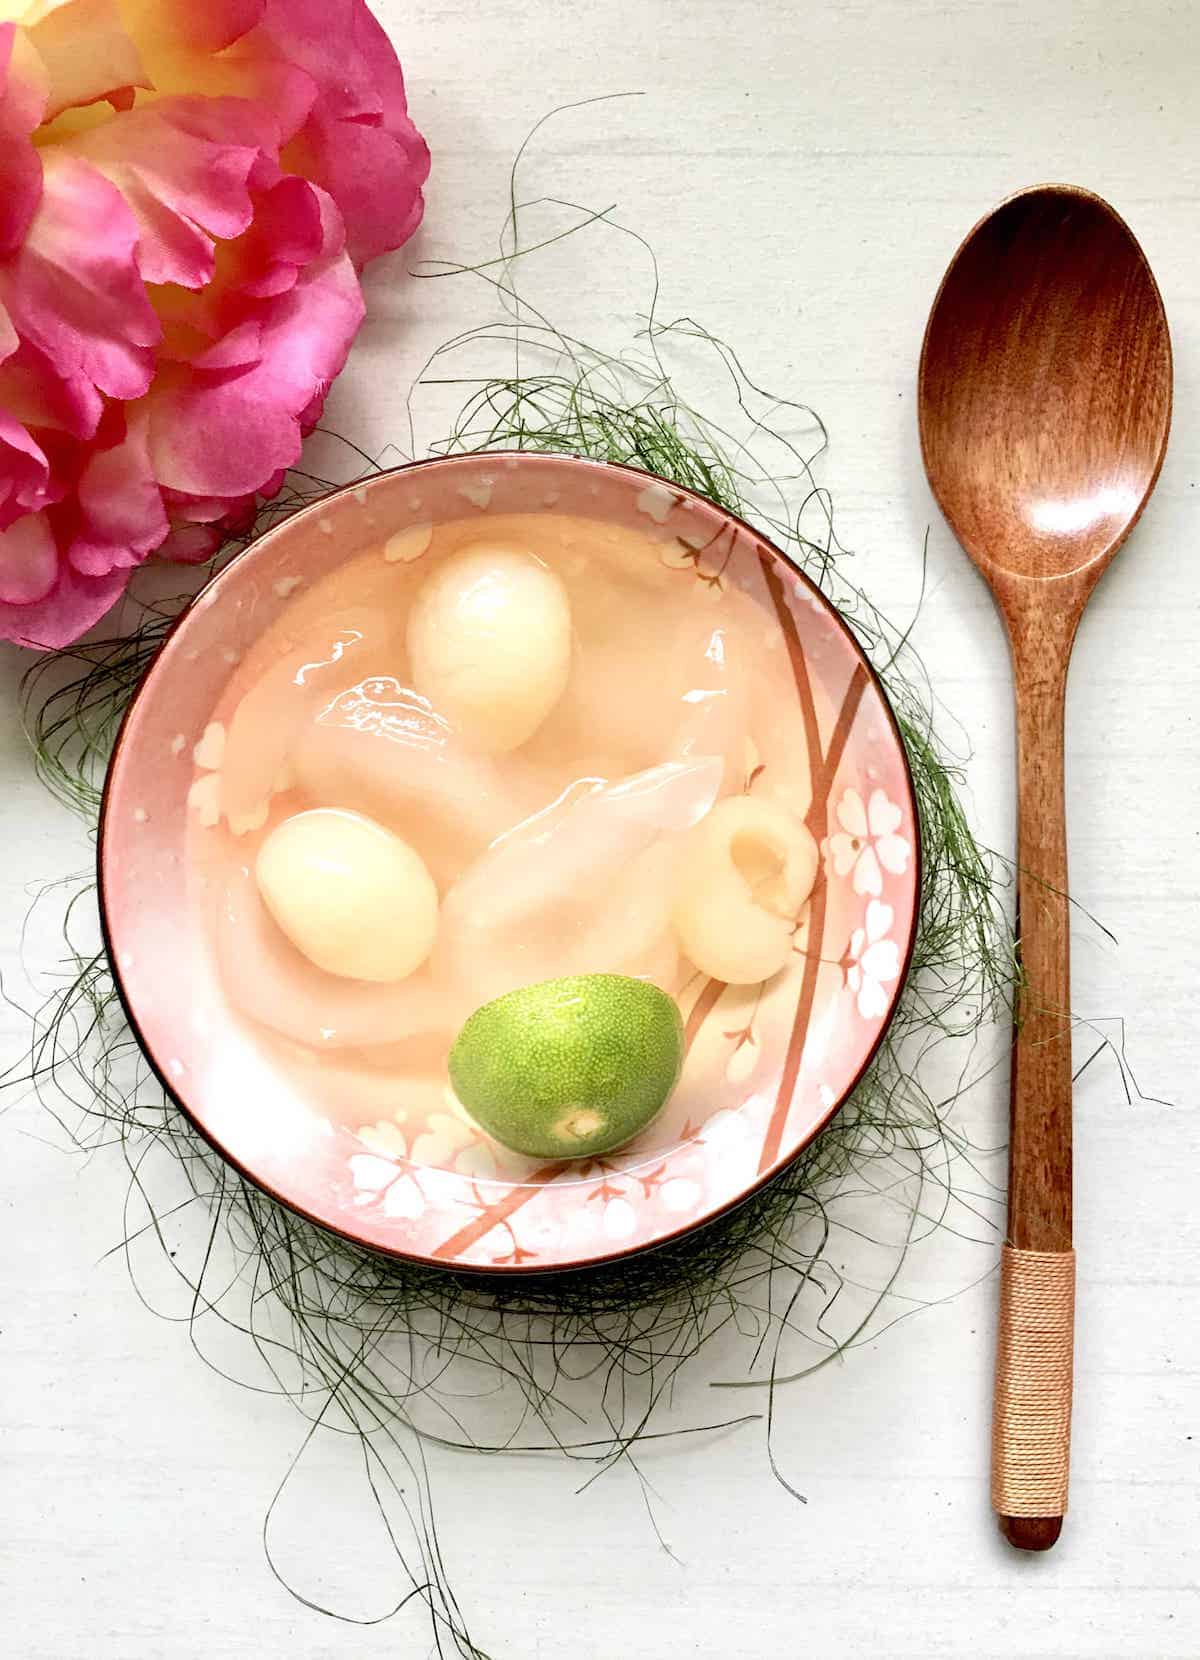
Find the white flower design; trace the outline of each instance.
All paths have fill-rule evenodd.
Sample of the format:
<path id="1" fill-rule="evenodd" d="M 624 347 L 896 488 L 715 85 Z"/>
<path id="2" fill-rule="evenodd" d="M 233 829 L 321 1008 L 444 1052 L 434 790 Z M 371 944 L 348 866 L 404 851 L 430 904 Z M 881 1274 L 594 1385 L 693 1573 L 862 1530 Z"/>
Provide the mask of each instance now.
<path id="1" fill-rule="evenodd" d="M 220 769 L 223 763 L 226 733 L 223 724 L 211 721 L 206 727 L 200 739 L 193 747 L 193 760 L 198 771 L 189 788 L 187 799 L 188 807 L 195 811 L 202 828 L 213 828 L 219 823 L 222 809 L 222 786 Z M 187 741 L 181 734 L 171 744 L 172 754 L 180 754 Z"/>
<path id="2" fill-rule="evenodd" d="M 415 1164 L 446 1168 L 457 1165 L 457 1156 L 477 1139 L 468 1126 L 459 1118 L 448 1113 L 434 1113 L 428 1115 L 424 1131 L 413 1139 L 410 1156 Z"/>
<path id="3" fill-rule="evenodd" d="M 192 752 L 197 772 L 189 789 L 187 800 L 188 807 L 196 812 L 199 824 L 205 828 L 213 828 L 219 824 L 224 809 L 222 774 L 226 744 L 226 730 L 222 722 L 209 722 Z M 239 837 L 261 829 L 269 816 L 269 791 L 267 796 L 245 814 L 230 816 L 228 822 L 232 833 Z M 180 754 L 186 743 L 177 748 L 182 735 L 177 734 L 170 746 L 172 754 Z"/>
<path id="4" fill-rule="evenodd" d="M 602 1229 L 606 1237 L 612 1240 L 623 1240 L 629 1238 L 636 1229 L 637 1217 L 635 1209 L 625 1197 L 612 1197 L 605 1206 L 603 1214 Z"/>
<path id="5" fill-rule="evenodd" d="M 459 1174 L 479 1179 L 495 1179 L 498 1172 L 497 1160 L 492 1149 L 486 1141 L 479 1139 L 469 1144 L 456 1154 L 454 1161 L 454 1168 Z"/>
<path id="6" fill-rule="evenodd" d="M 399 1110 L 394 1120 L 381 1120 L 376 1123 L 361 1126 L 358 1131 L 359 1139 L 381 1157 L 395 1160 L 406 1158 L 408 1153 L 407 1139 L 400 1125 L 405 1115 Z"/>
<path id="7" fill-rule="evenodd" d="M 597 1161 L 601 1177 L 599 1185 L 586 1194 L 586 1203 L 572 1208 L 567 1220 L 566 1231 L 576 1236 L 576 1242 L 580 1244 L 587 1235 L 594 1237 L 597 1231 L 606 1239 L 619 1242 L 630 1238 L 636 1230 L 638 1215 L 635 1203 L 638 1197 L 637 1185 L 621 1170 L 604 1157 Z"/>
<path id="8" fill-rule="evenodd" d="M 410 1136 L 401 1126 L 405 1114 L 399 1111 L 395 1118 L 361 1126 L 356 1134 L 371 1153 L 351 1156 L 349 1163 L 356 1192 L 355 1204 L 380 1203 L 385 1215 L 414 1220 L 423 1214 L 435 1191 L 463 1176 L 485 1178 L 496 1175 L 493 1153 L 476 1131 L 453 1113 L 430 1113 L 421 1130 Z"/>
<path id="9" fill-rule="evenodd" d="M 390 1158 L 368 1155 L 353 1155 L 348 1162 L 356 1192 L 354 1201 L 358 1206 L 378 1202 L 387 1216 L 415 1220 L 423 1214 L 426 1204 L 426 1196 L 417 1175 L 411 1168 L 399 1164 Z"/>
<path id="10" fill-rule="evenodd" d="M 704 1124 L 699 1137 L 704 1149 L 704 1165 L 723 1185 L 750 1177 L 756 1170 L 761 1147 L 761 1125 L 754 1121 L 748 1109 L 756 1098 L 751 1096 L 750 1101 L 736 1108 L 722 1108 L 710 1116 Z"/>
<path id="11" fill-rule="evenodd" d="M 900 971 L 899 952 L 896 942 L 887 936 L 894 919 L 892 907 L 873 899 L 867 906 L 865 926 L 854 931 L 849 944 L 849 964 L 846 974 L 847 984 L 856 997 L 858 1010 L 863 1019 L 876 1019 L 886 1014 L 890 997 L 884 985 L 897 979 Z"/>
<path id="12" fill-rule="evenodd" d="M 664 1207 L 668 1212 L 675 1214 L 683 1214 L 693 1210 L 701 1197 L 701 1190 L 698 1182 L 682 1177 L 668 1179 L 661 1187 L 659 1196 Z"/>
<path id="13" fill-rule="evenodd" d="M 882 871 L 898 875 L 906 872 L 911 851 L 909 842 L 897 834 L 903 816 L 901 808 L 890 801 L 883 789 L 875 788 L 866 804 L 857 790 L 851 789 L 846 792 L 836 810 L 841 829 L 830 837 L 828 844 L 835 874 L 842 878 L 853 870 L 853 888 L 856 893 L 877 898 L 883 890 Z"/>

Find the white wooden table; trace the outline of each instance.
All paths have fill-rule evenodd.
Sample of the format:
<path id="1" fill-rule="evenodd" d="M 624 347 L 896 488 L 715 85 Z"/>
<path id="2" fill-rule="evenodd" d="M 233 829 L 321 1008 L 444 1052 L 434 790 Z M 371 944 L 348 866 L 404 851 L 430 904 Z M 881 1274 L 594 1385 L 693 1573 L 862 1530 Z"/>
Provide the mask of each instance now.
<path id="1" fill-rule="evenodd" d="M 331 404 L 331 422 L 375 450 L 400 433 L 405 380 L 431 347 L 479 314 L 468 285 L 407 280 L 414 257 L 490 253 L 513 151 L 537 117 L 570 100 L 632 90 L 646 96 L 561 116 L 530 161 L 527 189 L 606 207 L 652 238 L 664 272 L 664 313 L 691 312 L 738 347 L 752 370 L 821 410 L 834 440 L 823 469 L 863 579 L 883 606 L 903 616 L 918 597 L 922 537 L 933 523 L 919 643 L 940 695 L 966 728 L 978 824 L 1000 844 L 1010 835 L 1012 751 L 1003 641 L 985 594 L 937 517 L 921 474 L 914 419 L 914 364 L 929 300 L 959 236 L 1003 194 L 1044 178 L 1078 181 L 1106 195 L 1131 223 L 1159 277 L 1174 335 L 1177 378 L 1173 442 L 1154 503 L 1089 610 L 1072 672 L 1069 781 L 1074 894 L 1120 941 L 1081 924 L 1075 951 L 1076 1008 L 1111 1036 L 1124 1016 L 1129 1056 L 1152 1103 L 1127 1107 L 1115 1068 L 1098 1060 L 1078 1087 L 1077 1238 L 1081 1276 L 1073 1507 L 1059 1548 L 1042 1560 L 1012 1555 L 994 1532 L 986 1494 L 993 1285 L 986 1282 L 913 1318 L 781 1399 L 776 1452 L 809 1502 L 800 1507 L 773 1482 L 753 1435 L 669 1448 L 644 1460 L 674 1559 L 656 1546 L 635 1482 L 619 1474 L 576 1496 L 579 1471 L 556 1461 L 435 1459 L 446 1558 L 479 1641 L 500 1660 L 658 1660 L 675 1653 L 730 1660 L 779 1655 L 1178 1657 L 1200 1654 L 1195 1544 L 1200 1440 L 1195 989 L 1200 974 L 1197 540 L 1200 535 L 1200 146 L 1197 142 L 1197 11 L 1185 0 L 887 0 L 689 0 L 513 0 L 508 6 L 381 4 L 435 158 L 426 228 L 415 246 L 369 279 L 369 322 Z M 109 1250 L 119 1236 L 126 1175 L 117 1156 L 71 1157 L 36 1106 L 15 1104 L 0 1125 L 0 1645 L 15 1660 L 186 1660 L 430 1653 L 420 1614 L 372 1630 L 333 1624 L 287 1597 L 258 1549 L 262 1514 L 301 1436 L 291 1408 L 239 1392 L 195 1359 L 182 1329 L 147 1314 Z M 31 887 L 87 863 L 85 835 L 36 783 L 14 717 L 18 655 L 0 657 L 0 960 L 9 991 L 24 995 L 18 936 Z M 391 1594 L 353 1456 L 331 1444 L 312 1457 L 279 1548 L 309 1588 L 370 1614 Z M 565 247 L 550 279 L 575 322 L 599 328 L 643 303 L 636 265 L 607 266 Z M 905 1284 L 913 1296 L 942 1297 L 972 1276 L 950 1240 L 924 1245 Z M 45 971 L 58 950 L 53 905 L 24 942 L 28 968 Z M 977 1134 L 1001 1138 L 1005 1103 L 999 1079 L 972 1106 Z M 24 1038 L 22 1021 L 0 1009 L 5 1060 Z"/>

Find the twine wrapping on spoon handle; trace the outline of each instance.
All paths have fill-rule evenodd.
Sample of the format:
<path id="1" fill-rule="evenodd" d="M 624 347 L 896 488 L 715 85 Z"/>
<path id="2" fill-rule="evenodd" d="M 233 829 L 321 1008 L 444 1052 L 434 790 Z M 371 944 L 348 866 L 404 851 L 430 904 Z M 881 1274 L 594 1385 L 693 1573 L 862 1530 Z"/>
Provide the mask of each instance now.
<path id="1" fill-rule="evenodd" d="M 1072 1389 L 1075 1264 L 1074 1251 L 1042 1252 L 1004 1246 L 1001 1263 L 999 1327 L 994 1400 L 992 1467 L 992 1509 L 1007 1517 L 1062 1517 L 1067 1507 Z"/>

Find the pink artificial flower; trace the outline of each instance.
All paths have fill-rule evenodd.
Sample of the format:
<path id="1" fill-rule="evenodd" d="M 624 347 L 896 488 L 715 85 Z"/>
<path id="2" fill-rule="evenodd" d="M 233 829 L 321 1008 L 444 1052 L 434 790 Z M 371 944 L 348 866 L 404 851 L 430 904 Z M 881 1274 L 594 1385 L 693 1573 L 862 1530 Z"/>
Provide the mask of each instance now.
<path id="1" fill-rule="evenodd" d="M 16 20 L 0 22 L 0 637 L 47 649 L 78 639 L 121 595 L 132 569 L 150 555 L 200 561 L 252 518 L 254 499 L 278 490 L 347 355 L 364 313 L 358 274 L 367 261 L 404 243 L 420 222 L 429 152 L 408 115 L 402 71 L 386 34 L 361 0 L 51 0 L 33 0 Z"/>

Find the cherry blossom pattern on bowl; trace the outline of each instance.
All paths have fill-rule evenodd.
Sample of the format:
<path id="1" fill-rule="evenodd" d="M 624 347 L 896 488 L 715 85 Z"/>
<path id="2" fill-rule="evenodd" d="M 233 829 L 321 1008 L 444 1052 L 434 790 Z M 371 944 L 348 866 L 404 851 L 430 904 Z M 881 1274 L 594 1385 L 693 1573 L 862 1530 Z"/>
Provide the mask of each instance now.
<path id="1" fill-rule="evenodd" d="M 416 463 L 336 493 L 267 533 L 214 578 L 164 645 L 130 706 L 110 766 L 102 815 L 99 862 L 102 919 L 114 975 L 133 1029 L 165 1087 L 208 1140 L 244 1175 L 298 1213 L 369 1248 L 428 1263 L 487 1272 L 538 1272 L 605 1261 L 673 1238 L 736 1205 L 797 1157 L 852 1091 L 883 1039 L 911 960 L 919 889 L 919 834 L 911 777 L 895 720 L 878 681 L 846 625 L 822 594 L 753 528 L 700 497 L 627 468 L 562 457 L 492 453 Z M 220 703 L 231 671 L 296 592 L 375 544 L 396 564 L 423 557 L 432 521 L 528 511 L 530 502 L 655 531 L 663 564 L 698 583 L 715 612 L 735 586 L 756 599 L 764 651 L 782 666 L 795 703 L 779 712 L 779 731 L 746 741 L 746 789 L 756 788 L 785 739 L 807 747 L 812 795 L 795 804 L 824 852 L 817 884 L 787 967 L 763 988 L 732 987 L 698 976 L 680 999 L 687 1037 L 681 1116 L 603 1160 L 513 1167 L 469 1120 L 446 1087 L 356 1125 L 334 1121 L 305 1098 L 275 1050 L 229 1009 L 189 888 L 189 826 L 211 820 L 221 759 Z M 363 685 L 354 706 L 363 718 L 395 718 L 387 687 Z"/>

